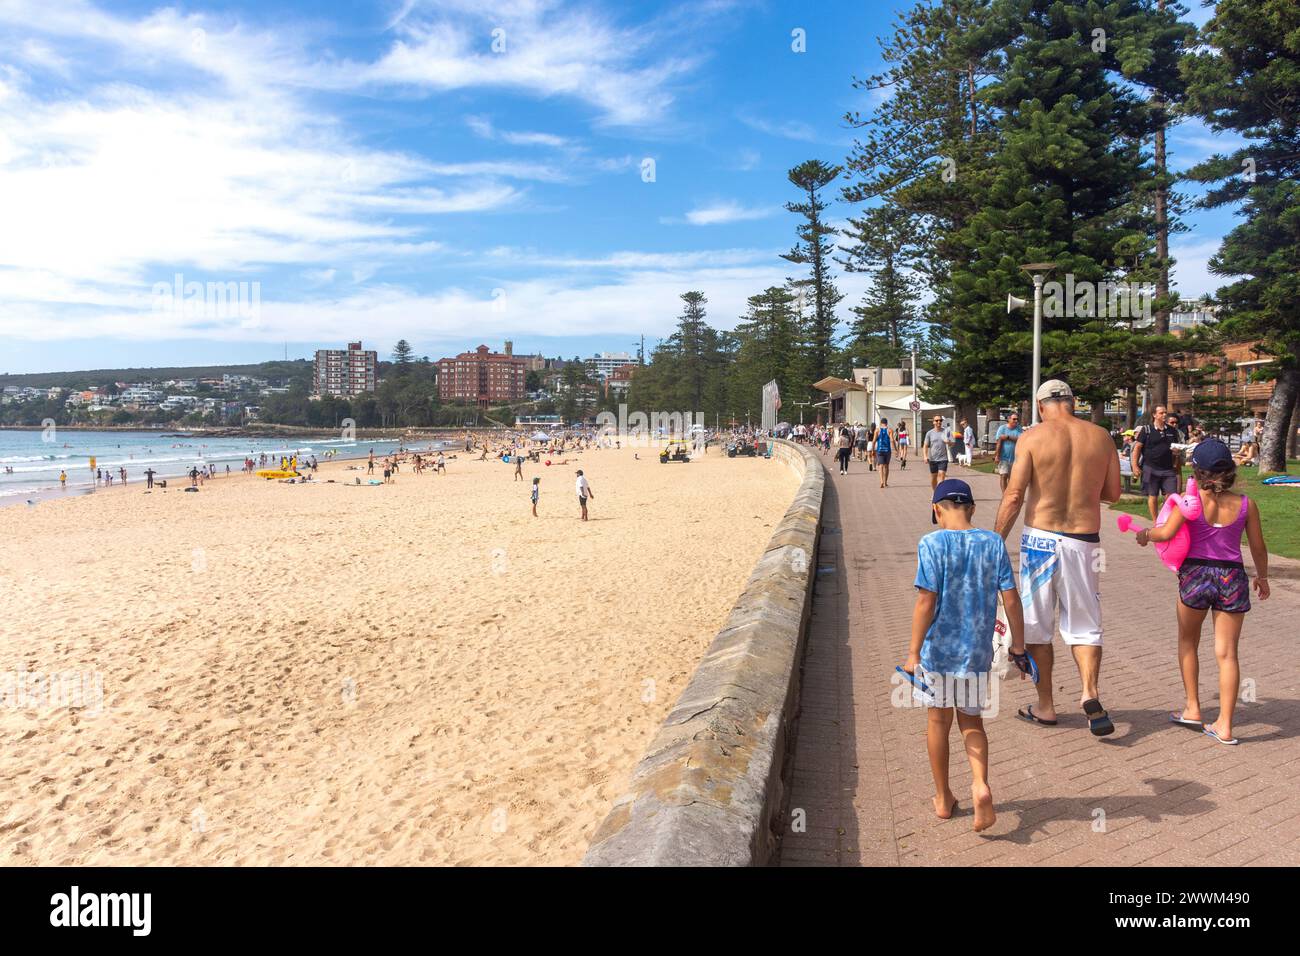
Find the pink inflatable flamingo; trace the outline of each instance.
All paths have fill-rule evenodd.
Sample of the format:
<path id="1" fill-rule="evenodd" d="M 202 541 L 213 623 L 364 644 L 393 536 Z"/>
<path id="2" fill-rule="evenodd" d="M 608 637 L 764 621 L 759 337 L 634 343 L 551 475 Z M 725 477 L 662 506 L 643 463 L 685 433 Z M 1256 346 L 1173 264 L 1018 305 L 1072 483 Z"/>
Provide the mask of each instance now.
<path id="1" fill-rule="evenodd" d="M 1171 539 L 1163 542 L 1153 542 L 1157 554 L 1163 563 L 1174 572 L 1178 571 L 1187 555 L 1190 545 L 1190 533 L 1186 521 L 1193 521 L 1201 515 L 1202 509 L 1195 478 L 1188 480 L 1186 493 L 1182 495 L 1168 495 L 1156 520 L 1156 527 L 1164 526 L 1175 507 L 1181 512 L 1185 521 Z M 1133 525 L 1132 515 L 1122 514 L 1117 517 L 1117 524 L 1121 532 L 1145 530 Z"/>

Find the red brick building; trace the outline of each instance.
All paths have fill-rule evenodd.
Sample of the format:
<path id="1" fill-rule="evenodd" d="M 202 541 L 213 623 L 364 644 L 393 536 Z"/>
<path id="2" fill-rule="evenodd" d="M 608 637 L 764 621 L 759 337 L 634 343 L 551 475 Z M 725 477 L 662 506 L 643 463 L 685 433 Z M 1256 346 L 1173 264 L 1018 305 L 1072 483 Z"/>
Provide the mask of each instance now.
<path id="1" fill-rule="evenodd" d="M 1263 419 L 1274 387 L 1274 381 L 1254 382 L 1248 380 L 1255 367 L 1270 363 L 1271 358 L 1256 351 L 1256 342 L 1227 344 L 1220 355 L 1176 354 L 1170 358 L 1169 411 L 1181 414 L 1193 413 L 1196 397 L 1242 404 L 1248 411 L 1244 414 Z M 1197 387 L 1190 387 L 1193 381 Z"/>
<path id="2" fill-rule="evenodd" d="M 443 358 L 437 364 L 439 398 L 443 401 L 475 403 L 481 406 L 522 400 L 526 395 L 526 364 L 525 359 L 508 354 L 491 352 L 486 345 L 481 345 L 473 352 L 464 352 L 453 358 Z"/>
<path id="3" fill-rule="evenodd" d="M 637 365 L 633 364 L 626 364 L 614 369 L 609 375 L 605 382 L 606 396 L 611 391 L 622 393 L 626 393 L 631 384 Z"/>

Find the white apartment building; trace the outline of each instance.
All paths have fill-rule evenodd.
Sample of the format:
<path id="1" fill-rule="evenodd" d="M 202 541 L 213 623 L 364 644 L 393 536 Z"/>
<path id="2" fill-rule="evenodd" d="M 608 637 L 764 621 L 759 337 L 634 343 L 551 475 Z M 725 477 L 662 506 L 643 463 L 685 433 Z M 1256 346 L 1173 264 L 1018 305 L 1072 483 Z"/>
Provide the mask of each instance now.
<path id="1" fill-rule="evenodd" d="M 164 394 L 161 390 L 148 385 L 131 385 L 120 393 L 120 400 L 123 404 L 136 405 L 156 405 L 164 399 Z"/>
<path id="2" fill-rule="evenodd" d="M 584 360 L 584 364 L 590 368 L 599 376 L 602 381 L 606 381 L 614 370 L 628 364 L 635 364 L 635 358 L 626 352 L 618 353 L 596 353 L 590 358 Z"/>

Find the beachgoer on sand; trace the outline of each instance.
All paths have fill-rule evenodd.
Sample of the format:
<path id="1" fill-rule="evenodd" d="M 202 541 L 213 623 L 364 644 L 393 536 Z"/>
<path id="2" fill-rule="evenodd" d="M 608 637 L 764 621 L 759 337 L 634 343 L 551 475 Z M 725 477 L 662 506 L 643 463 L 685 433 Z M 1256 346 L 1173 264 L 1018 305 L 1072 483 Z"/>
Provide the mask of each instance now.
<path id="1" fill-rule="evenodd" d="M 588 521 L 588 508 L 587 504 L 588 498 L 594 499 L 594 494 L 589 483 L 582 470 L 580 468 L 576 473 L 577 477 L 576 482 L 576 489 L 581 511 L 581 521 Z"/>
<path id="2" fill-rule="evenodd" d="M 533 517 L 538 517 L 537 508 L 539 500 L 540 490 L 540 477 L 534 477 L 532 484 L 531 497 L 532 513 Z"/>

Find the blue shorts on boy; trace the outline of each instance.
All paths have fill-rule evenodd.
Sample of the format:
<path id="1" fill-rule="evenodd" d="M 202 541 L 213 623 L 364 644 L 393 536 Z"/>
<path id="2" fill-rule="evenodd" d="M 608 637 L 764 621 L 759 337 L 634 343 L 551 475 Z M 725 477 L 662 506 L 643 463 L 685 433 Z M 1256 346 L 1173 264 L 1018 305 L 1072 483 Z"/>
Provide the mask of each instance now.
<path id="1" fill-rule="evenodd" d="M 1007 550 L 1000 536 L 989 530 L 973 528 L 961 530 L 938 530 L 923 537 L 918 546 L 918 565 L 914 586 L 937 595 L 934 616 L 926 633 L 920 656 L 920 665 L 931 687 L 951 686 L 953 679 L 988 677 L 992 667 L 994 631 L 999 591 L 1015 589 L 1015 583 Z M 938 706 L 955 706 L 954 702 L 939 699 Z"/>

